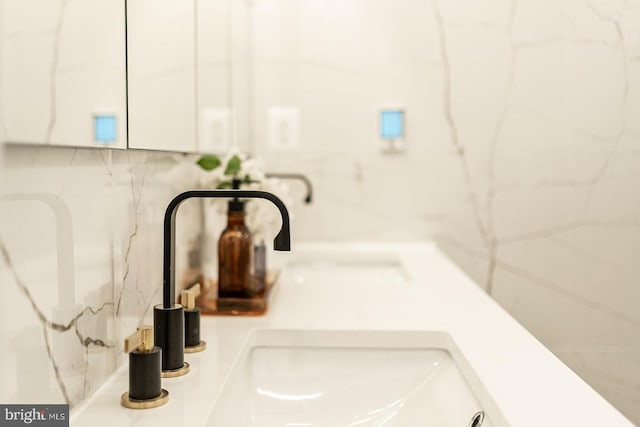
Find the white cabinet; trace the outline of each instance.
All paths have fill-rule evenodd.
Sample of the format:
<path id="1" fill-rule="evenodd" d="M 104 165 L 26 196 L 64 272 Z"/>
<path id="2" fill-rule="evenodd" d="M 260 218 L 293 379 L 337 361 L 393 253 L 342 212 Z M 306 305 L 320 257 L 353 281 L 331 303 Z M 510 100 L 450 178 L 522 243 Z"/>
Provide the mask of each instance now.
<path id="1" fill-rule="evenodd" d="M 231 76 L 238 64 L 233 62 L 232 16 L 237 12 L 234 0 L 129 0 L 127 6 L 128 39 L 129 131 L 129 148 L 151 149 L 186 152 L 222 152 L 227 150 L 235 139 L 234 129 L 233 94 L 231 87 Z"/>
<path id="2" fill-rule="evenodd" d="M 73 146 L 127 148 L 125 5 L 125 1 L 86 0 L 82 1 L 62 0 L 0 0 L 0 142 Z"/>

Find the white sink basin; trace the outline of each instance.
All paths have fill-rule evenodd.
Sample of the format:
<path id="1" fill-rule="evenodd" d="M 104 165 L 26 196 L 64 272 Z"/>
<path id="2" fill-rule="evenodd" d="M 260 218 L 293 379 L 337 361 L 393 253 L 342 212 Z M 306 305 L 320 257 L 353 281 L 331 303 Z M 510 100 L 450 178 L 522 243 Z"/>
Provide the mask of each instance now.
<path id="1" fill-rule="evenodd" d="M 384 283 L 399 284 L 408 282 L 410 278 L 402 263 L 393 254 L 360 254 L 352 252 L 345 253 L 321 253 L 297 259 L 288 263 L 283 270 L 293 277 L 296 283 L 304 283 L 321 284 L 330 281 L 338 281 L 346 283 L 365 283 L 373 286 Z"/>
<path id="2" fill-rule="evenodd" d="M 485 415 L 482 427 L 506 425 L 501 414 L 448 335 L 438 332 L 319 331 L 309 330 L 261 330 L 254 332 L 247 341 L 217 399 L 206 425 L 211 426 L 409 426 L 468 427 L 474 414 L 482 410 Z"/>

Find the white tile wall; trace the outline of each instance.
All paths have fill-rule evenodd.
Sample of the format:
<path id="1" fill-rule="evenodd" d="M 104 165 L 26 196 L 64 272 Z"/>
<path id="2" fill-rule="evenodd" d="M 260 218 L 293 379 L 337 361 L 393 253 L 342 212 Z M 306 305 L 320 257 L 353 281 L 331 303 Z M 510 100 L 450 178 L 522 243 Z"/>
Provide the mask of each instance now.
<path id="1" fill-rule="evenodd" d="M 640 1 L 443 0 L 390 2 L 382 0 L 260 0 L 249 3 L 254 34 L 239 30 L 254 42 L 253 78 L 242 51 L 232 61 L 243 72 L 232 79 L 234 99 L 253 99 L 251 105 L 237 105 L 236 142 L 253 146 L 272 170 L 305 172 L 314 182 L 314 205 L 297 209 L 292 231 L 295 239 L 437 240 L 459 265 L 565 362 L 635 422 L 640 422 L 640 318 L 637 311 L 640 243 L 640 199 L 637 186 L 640 163 Z M 58 295 L 58 268 L 68 262 L 57 258 L 56 216 L 45 202 L 3 201 L 1 232 L 3 297 L 0 301 L 1 340 L 12 344 L 0 347 L 0 361 L 15 374 L 0 383 L 0 401 L 79 401 L 96 388 L 123 359 L 116 349 L 123 336 L 148 319 L 150 307 L 160 299 L 161 214 L 171 194 L 188 187 L 189 172 L 175 164 L 192 162 L 194 157 L 147 152 L 11 147 L 4 153 L 3 191 L 62 201 L 72 219 L 73 273 L 74 291 L 67 301 Z M 291 152 L 270 152 L 266 147 L 268 107 L 299 107 L 301 114 L 301 149 Z M 377 113 L 382 105 L 402 105 L 407 111 L 407 152 L 392 155 L 381 154 L 377 138 Z M 187 249 L 196 235 L 184 221 L 181 235 Z M 196 223 L 197 208 L 186 206 L 182 214 Z M 248 81 L 255 91 L 251 98 L 244 91 Z M 244 4 L 235 3 L 237 17 Z M 62 358 L 59 347 L 70 348 Z"/>
<path id="2" fill-rule="evenodd" d="M 311 176 L 316 190 L 316 206 L 297 211 L 296 237 L 311 239 L 435 239 L 484 288 L 582 377 L 633 420 L 640 423 L 640 376 L 636 373 L 640 352 L 639 280 L 640 222 L 640 131 L 640 1 L 443 0 L 390 2 L 382 0 L 259 0 L 252 9 L 255 26 L 255 98 L 257 150 L 274 168 L 302 170 Z M 301 112 L 301 150 L 288 153 L 270 152 L 267 145 L 267 110 L 272 106 L 298 107 Z M 394 155 L 381 155 L 377 143 L 377 111 L 382 105 L 402 105 L 407 111 L 407 152 Z"/>
<path id="3" fill-rule="evenodd" d="M 161 301 L 162 271 L 162 223 L 165 207 L 174 194 L 193 186 L 197 166 L 185 167 L 176 165 L 193 165 L 194 156 L 150 152 L 8 146 L 4 153 L 2 215 L 0 230 L 3 296 L 0 300 L 0 339 L 9 345 L 0 346 L 0 358 L 3 362 L 3 379 L 0 383 L 0 401 L 39 403 L 68 402 L 73 406 L 93 392 L 124 360 L 121 343 L 140 323 L 151 323 L 151 307 Z M 185 264 L 185 249 L 192 244 L 197 206 L 187 202 L 178 215 L 178 237 L 182 243 L 178 259 L 181 275 Z"/>

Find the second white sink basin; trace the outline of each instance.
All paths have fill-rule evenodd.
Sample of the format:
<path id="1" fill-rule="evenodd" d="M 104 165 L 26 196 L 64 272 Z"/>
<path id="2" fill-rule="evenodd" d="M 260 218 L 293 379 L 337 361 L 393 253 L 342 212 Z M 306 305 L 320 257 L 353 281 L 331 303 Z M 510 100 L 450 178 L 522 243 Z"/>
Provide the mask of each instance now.
<path id="1" fill-rule="evenodd" d="M 466 427 L 472 424 L 472 418 L 481 411 L 484 415 L 483 427 L 506 425 L 501 414 L 448 335 L 440 332 L 269 330 L 254 331 L 246 343 L 217 399 L 207 422 L 208 426 L 415 426 Z"/>
<path id="2" fill-rule="evenodd" d="M 286 265 L 285 271 L 294 278 L 295 283 L 307 283 L 311 285 L 322 285 L 330 281 L 346 283 L 364 283 L 370 286 L 375 286 L 382 283 L 400 285 L 411 281 L 408 273 L 399 260 L 392 256 L 383 254 L 375 257 L 365 257 L 359 254 L 349 253 L 336 254 L 324 253 L 309 257 L 295 260 Z"/>

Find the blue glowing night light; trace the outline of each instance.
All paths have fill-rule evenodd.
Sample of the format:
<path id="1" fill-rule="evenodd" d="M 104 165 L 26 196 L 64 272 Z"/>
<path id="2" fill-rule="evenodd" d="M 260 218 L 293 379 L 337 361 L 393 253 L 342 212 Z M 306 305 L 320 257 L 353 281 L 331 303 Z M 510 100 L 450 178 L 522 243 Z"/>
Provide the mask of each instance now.
<path id="1" fill-rule="evenodd" d="M 95 142 L 102 143 L 113 143 L 117 142 L 117 121 L 115 115 L 94 115 L 94 138 Z"/>
<path id="2" fill-rule="evenodd" d="M 404 111 L 398 110 L 382 110 L 380 118 L 380 130 L 382 138 L 388 140 L 390 139 L 395 140 L 404 138 Z"/>

